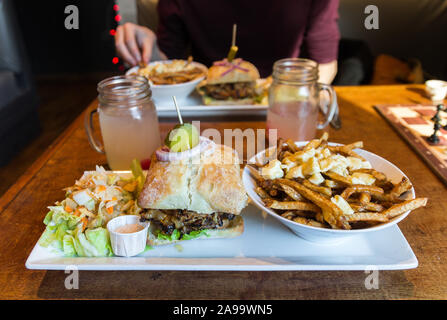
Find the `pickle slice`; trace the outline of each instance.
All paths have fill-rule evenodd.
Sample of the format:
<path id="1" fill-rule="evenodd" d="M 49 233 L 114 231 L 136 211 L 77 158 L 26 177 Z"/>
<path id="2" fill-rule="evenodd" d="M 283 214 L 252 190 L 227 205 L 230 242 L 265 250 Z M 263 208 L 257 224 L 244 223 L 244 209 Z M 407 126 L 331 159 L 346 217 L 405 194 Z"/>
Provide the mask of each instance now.
<path id="1" fill-rule="evenodd" d="M 230 50 L 227 57 L 228 62 L 232 62 L 232 61 L 235 57 L 237 53 L 238 49 L 238 47 L 236 46 L 231 46 Z"/>
<path id="2" fill-rule="evenodd" d="M 165 140 L 165 144 L 169 147 L 171 152 L 182 152 L 192 148 L 198 144 L 199 140 L 199 135 L 198 131 L 196 127 L 189 123 L 185 123 L 183 124 L 178 124 L 170 131 Z"/>

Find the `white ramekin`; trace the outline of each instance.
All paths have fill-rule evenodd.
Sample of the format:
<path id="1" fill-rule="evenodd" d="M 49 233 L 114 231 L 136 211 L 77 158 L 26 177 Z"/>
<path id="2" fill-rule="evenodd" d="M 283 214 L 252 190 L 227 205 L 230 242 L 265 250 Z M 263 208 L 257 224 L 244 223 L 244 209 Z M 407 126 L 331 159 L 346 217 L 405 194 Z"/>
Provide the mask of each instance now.
<path id="1" fill-rule="evenodd" d="M 119 216 L 109 221 L 107 225 L 107 228 L 109 232 L 111 241 L 112 249 L 115 255 L 128 257 L 137 255 L 145 250 L 146 246 L 149 223 L 147 222 L 140 222 L 140 216 L 134 215 L 122 215 L 124 216 Z M 129 224 L 135 224 L 135 223 L 140 225 L 145 228 L 137 232 L 131 233 L 119 233 L 115 232 L 118 227 Z"/>

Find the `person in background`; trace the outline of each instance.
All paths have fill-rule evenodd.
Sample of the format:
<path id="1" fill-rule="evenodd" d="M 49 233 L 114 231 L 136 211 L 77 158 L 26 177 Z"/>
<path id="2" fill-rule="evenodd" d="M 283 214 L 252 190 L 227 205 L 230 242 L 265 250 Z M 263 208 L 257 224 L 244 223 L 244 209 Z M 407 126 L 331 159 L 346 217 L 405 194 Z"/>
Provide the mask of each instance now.
<path id="1" fill-rule="evenodd" d="M 115 43 L 118 54 L 133 67 L 139 63 L 165 59 L 185 59 L 190 54 L 197 61 L 209 66 L 215 61 L 220 60 L 227 56 L 231 43 L 233 24 L 237 24 L 237 36 L 236 43 L 239 49 L 237 56 L 252 62 L 259 70 L 262 78 L 271 74 L 273 63 L 281 58 L 302 57 L 311 59 L 319 63 L 320 82 L 331 83 L 337 72 L 337 58 L 340 35 L 337 22 L 339 0 L 283 0 L 279 1 L 263 0 L 254 1 L 246 0 L 160 0 L 158 4 L 159 23 L 157 33 L 143 26 L 129 23 L 118 26 L 115 37 Z"/>

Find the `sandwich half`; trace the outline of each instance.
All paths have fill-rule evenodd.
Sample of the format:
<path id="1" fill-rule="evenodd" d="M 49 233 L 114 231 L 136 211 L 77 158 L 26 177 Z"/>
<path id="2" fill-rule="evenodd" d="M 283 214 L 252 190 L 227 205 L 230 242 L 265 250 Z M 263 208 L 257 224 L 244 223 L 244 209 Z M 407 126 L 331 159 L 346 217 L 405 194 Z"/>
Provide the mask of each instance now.
<path id="1" fill-rule="evenodd" d="M 234 59 L 231 63 L 225 60 L 215 62 L 208 70 L 207 78 L 198 85 L 197 90 L 202 96 L 203 101 L 205 105 L 233 105 L 254 104 L 259 94 L 256 89 L 256 82 L 260 77 L 259 72 L 253 64 L 247 61 L 240 59 Z"/>
<path id="2" fill-rule="evenodd" d="M 230 238 L 242 234 L 244 227 L 244 223 L 240 213 L 247 204 L 248 199 L 242 183 L 238 156 L 232 148 L 212 143 L 212 152 L 202 153 L 194 156 L 172 161 L 160 161 L 154 153 L 144 186 L 139 196 L 138 203 L 140 207 L 144 209 L 141 215 L 143 219 L 150 221 L 150 227 L 148 235 L 148 245 L 159 245 L 198 238 Z"/>

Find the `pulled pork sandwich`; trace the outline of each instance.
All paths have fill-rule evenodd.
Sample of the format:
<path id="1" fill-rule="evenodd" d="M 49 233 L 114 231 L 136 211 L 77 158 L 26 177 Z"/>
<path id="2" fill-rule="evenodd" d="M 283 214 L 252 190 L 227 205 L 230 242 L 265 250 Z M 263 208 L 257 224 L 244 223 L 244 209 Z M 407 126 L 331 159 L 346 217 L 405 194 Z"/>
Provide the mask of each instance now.
<path id="1" fill-rule="evenodd" d="M 238 155 L 231 148 L 214 143 L 210 140 L 200 136 L 199 142 L 195 147 L 181 152 L 173 152 L 166 146 L 159 149 L 153 155 L 144 186 L 139 196 L 138 203 L 143 209 L 141 213 L 142 220 L 151 221 L 148 236 L 148 245 L 160 245 L 198 238 L 230 238 L 242 234 L 244 227 L 244 222 L 240 214 L 242 210 L 247 204 L 247 196 L 241 180 Z"/>
<path id="2" fill-rule="evenodd" d="M 253 104 L 255 103 L 259 95 L 256 84 L 256 82 L 260 77 L 258 70 L 254 65 L 247 61 L 238 58 L 230 62 L 226 59 L 215 62 L 208 70 L 207 79 L 203 81 L 198 85 L 197 90 L 201 94 L 205 105 L 230 105 Z"/>

